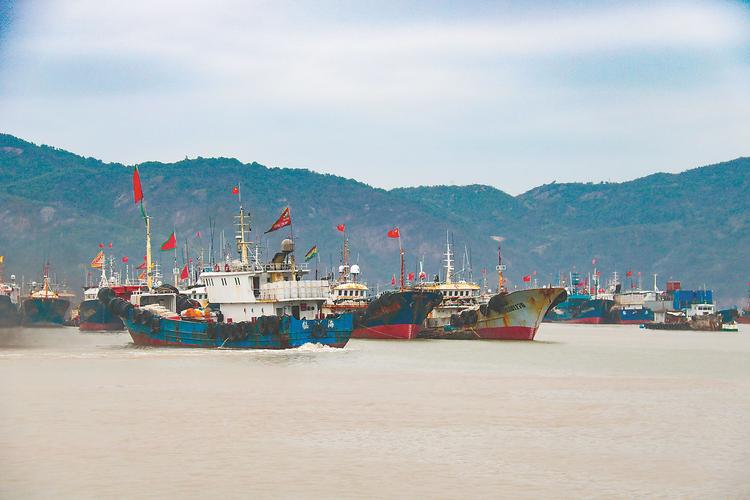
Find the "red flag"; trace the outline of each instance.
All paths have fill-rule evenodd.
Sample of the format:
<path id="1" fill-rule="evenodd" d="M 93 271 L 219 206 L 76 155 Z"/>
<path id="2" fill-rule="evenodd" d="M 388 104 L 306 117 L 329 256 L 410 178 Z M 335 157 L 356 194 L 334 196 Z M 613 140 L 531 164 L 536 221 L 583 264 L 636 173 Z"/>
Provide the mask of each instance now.
<path id="1" fill-rule="evenodd" d="M 105 248 L 104 247 L 104 244 L 103 243 L 99 243 L 98 247 L 101 249 Z"/>
<path id="2" fill-rule="evenodd" d="M 413 281 L 414 279 L 414 272 L 410 272 L 408 275 L 408 281 Z"/>
<path id="3" fill-rule="evenodd" d="M 265 231 L 264 235 L 265 234 L 275 231 L 283 227 L 291 225 L 291 221 L 290 210 L 287 206 L 283 211 L 281 215 L 277 220 L 271 227 L 269 230 Z"/>
<path id="4" fill-rule="evenodd" d="M 146 262 L 143 262 L 142 264 L 137 267 L 137 269 L 141 270 L 145 270 L 147 266 Z"/>
<path id="5" fill-rule="evenodd" d="M 391 280 L 392 285 L 395 285 L 396 284 L 396 280 L 395 273 L 392 277 L 392 282 Z"/>
<path id="6" fill-rule="evenodd" d="M 143 194 L 139 174 L 137 166 L 134 170 L 133 177 L 134 202 L 136 204 L 143 200 Z"/>
<path id="7" fill-rule="evenodd" d="M 234 186 L 232 189 L 232 194 L 235 195 L 239 195 L 239 186 Z"/>
<path id="8" fill-rule="evenodd" d="M 421 273 L 420 271 L 419 278 L 421 280 L 423 280 L 427 278 L 427 274 L 423 271 Z"/>
<path id="9" fill-rule="evenodd" d="M 110 249 L 113 248 L 113 244 L 111 241 L 108 245 L 108 246 Z"/>
<path id="10" fill-rule="evenodd" d="M 388 231 L 387 236 L 390 238 L 400 238 L 400 234 L 398 226 L 393 229 Z"/>
<path id="11" fill-rule="evenodd" d="M 123 256 L 122 258 L 122 262 L 124 263 L 128 263 L 129 260 L 127 256 Z"/>
<path id="12" fill-rule="evenodd" d="M 596 265 L 597 260 L 596 259 L 595 257 L 593 260 L 592 258 L 592 265 Z"/>
<path id="13" fill-rule="evenodd" d="M 632 277 L 632 271 L 627 271 L 626 273 L 626 277 Z"/>
<path id="14" fill-rule="evenodd" d="M 526 282 L 530 282 L 531 280 L 531 275 L 527 275 L 523 277 L 523 281 Z"/>
<path id="15" fill-rule="evenodd" d="M 197 231 L 195 235 L 196 238 L 200 239 L 201 237 L 201 232 L 199 231 Z"/>
<path id="16" fill-rule="evenodd" d="M 176 240 L 175 233 L 173 232 L 168 239 L 168 240 L 163 243 L 160 248 L 161 251 L 165 251 L 172 250 L 176 248 Z"/>
<path id="17" fill-rule="evenodd" d="M 188 279 L 189 275 L 188 265 L 186 264 L 183 268 L 180 274 L 180 281 Z"/>
<path id="18" fill-rule="evenodd" d="M 337 226 L 337 230 L 340 232 L 345 232 L 345 226 L 344 224 L 340 224 L 338 225 Z"/>

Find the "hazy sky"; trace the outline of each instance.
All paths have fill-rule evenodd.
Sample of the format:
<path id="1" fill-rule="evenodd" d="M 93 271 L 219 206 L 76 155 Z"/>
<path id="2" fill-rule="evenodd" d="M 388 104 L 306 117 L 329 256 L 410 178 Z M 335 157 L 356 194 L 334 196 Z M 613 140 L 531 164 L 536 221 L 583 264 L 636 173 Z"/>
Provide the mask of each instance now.
<path id="1" fill-rule="evenodd" d="M 110 161 L 179 160 L 187 156 L 231 156 L 272 166 L 300 167 L 352 177 L 377 186 L 486 183 L 515 194 L 542 183 L 554 181 L 631 179 L 656 171 L 675 171 L 750 154 L 750 5 L 730 2 L 561 2 L 260 1 L 218 0 L 202 2 L 138 0 L 24 1 L 0 2 L 0 131 Z"/>

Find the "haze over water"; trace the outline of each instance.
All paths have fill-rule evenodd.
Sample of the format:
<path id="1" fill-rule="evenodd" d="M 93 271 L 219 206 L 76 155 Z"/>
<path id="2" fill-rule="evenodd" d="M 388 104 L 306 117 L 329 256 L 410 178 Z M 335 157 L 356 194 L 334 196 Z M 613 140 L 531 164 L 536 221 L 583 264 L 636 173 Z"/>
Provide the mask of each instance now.
<path id="1" fill-rule="evenodd" d="M 744 324 L 741 333 L 645 332 L 635 327 L 599 327 L 544 324 L 535 342 L 423 341 L 405 342 L 353 341 L 342 351 L 311 346 L 284 352 L 135 348 L 127 334 L 79 334 L 75 329 L 0 331 L 0 497 L 251 497 L 581 497 L 748 497 L 750 490 L 750 332 Z"/>

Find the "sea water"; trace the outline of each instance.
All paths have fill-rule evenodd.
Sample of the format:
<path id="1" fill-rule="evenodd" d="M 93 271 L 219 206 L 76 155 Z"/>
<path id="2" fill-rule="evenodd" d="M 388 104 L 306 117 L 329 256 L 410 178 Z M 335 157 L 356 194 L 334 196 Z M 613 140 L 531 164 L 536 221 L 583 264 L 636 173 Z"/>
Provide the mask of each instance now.
<path id="1" fill-rule="evenodd" d="M 145 497 L 220 498 L 281 497 L 355 498 L 430 497 L 448 498 L 527 497 L 750 497 L 750 329 L 744 325 L 739 333 L 654 332 L 633 327 L 544 324 L 533 342 L 423 340 L 409 341 L 352 340 L 344 350 L 310 346 L 288 351 L 232 351 L 135 347 L 126 333 L 81 334 L 73 328 L 0 330 L 0 497 L 73 497 L 78 498 Z"/>

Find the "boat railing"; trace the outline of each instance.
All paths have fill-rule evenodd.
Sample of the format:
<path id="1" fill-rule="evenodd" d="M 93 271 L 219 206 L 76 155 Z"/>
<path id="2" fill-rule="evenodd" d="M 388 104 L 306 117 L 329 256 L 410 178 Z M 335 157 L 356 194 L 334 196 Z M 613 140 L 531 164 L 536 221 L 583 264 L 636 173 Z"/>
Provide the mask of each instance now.
<path id="1" fill-rule="evenodd" d="M 296 272 L 305 274 L 310 272 L 309 265 L 305 263 L 297 264 L 293 266 L 289 263 L 257 263 L 245 265 L 241 264 L 232 263 L 230 264 L 220 265 L 218 264 L 212 268 L 209 268 L 203 272 L 236 272 L 249 271 L 258 273 L 267 272 Z"/>

